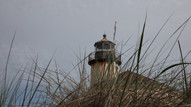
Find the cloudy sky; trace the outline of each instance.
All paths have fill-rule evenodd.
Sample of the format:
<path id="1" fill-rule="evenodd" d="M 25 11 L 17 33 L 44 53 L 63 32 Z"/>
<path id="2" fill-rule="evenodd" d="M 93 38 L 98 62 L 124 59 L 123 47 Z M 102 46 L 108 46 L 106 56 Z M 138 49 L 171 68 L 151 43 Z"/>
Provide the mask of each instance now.
<path id="1" fill-rule="evenodd" d="M 88 54 L 94 50 L 93 43 L 103 38 L 102 37 L 103 33 L 107 34 L 108 39 L 112 39 L 113 33 L 113 27 L 116 20 L 117 22 L 117 27 L 116 40 L 118 44 L 124 41 L 131 37 L 130 41 L 128 42 L 128 46 L 132 46 L 135 45 L 137 37 L 139 36 L 147 10 L 147 23 L 145 35 L 146 35 L 145 40 L 151 40 L 156 34 L 169 16 L 173 15 L 157 39 L 155 46 L 160 47 L 164 42 L 191 14 L 191 0 L 0 0 L 0 56 L 1 64 L 0 62 L 1 71 L 5 64 L 11 40 L 16 30 L 16 35 L 10 61 L 10 66 L 18 68 L 22 63 L 23 65 L 38 54 L 39 58 L 42 64 L 47 64 L 47 62 L 54 53 L 54 58 L 61 67 L 65 70 L 71 69 L 77 62 L 76 55 L 84 54 L 85 52 Z M 189 22 L 186 27 L 180 39 L 185 55 L 190 49 L 191 41 L 191 23 Z"/>

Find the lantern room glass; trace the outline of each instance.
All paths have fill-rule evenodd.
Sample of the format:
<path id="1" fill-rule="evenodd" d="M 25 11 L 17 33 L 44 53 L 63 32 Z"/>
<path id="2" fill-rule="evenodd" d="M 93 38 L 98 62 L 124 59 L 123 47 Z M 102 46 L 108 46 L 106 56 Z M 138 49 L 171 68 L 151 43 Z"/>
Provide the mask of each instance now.
<path id="1" fill-rule="evenodd" d="M 101 43 L 97 43 L 95 46 L 95 50 L 96 52 L 101 51 L 113 51 L 114 49 L 114 44 L 112 44 L 107 42 L 103 42 Z"/>

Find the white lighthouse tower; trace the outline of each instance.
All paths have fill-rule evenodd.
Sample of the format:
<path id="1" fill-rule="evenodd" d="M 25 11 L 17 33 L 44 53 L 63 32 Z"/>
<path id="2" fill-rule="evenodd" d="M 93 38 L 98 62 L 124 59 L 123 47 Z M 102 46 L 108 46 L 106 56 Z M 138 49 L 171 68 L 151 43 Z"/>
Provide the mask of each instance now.
<path id="1" fill-rule="evenodd" d="M 119 67 L 121 64 L 121 56 L 115 52 L 115 43 L 111 42 L 112 41 L 107 40 L 105 33 L 103 36 L 103 39 L 99 41 L 94 44 L 95 50 L 95 51 L 89 54 L 89 59 L 88 63 L 91 67 L 91 83 L 89 84 L 93 85 L 99 82 L 105 81 L 107 79 L 111 79 L 117 77 L 117 76 L 119 73 Z"/>

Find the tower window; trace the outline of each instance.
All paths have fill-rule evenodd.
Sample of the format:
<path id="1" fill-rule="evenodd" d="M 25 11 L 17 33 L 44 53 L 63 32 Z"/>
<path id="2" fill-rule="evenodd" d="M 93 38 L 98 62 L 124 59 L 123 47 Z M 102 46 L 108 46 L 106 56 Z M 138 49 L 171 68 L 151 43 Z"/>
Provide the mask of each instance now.
<path id="1" fill-rule="evenodd" d="M 110 44 L 105 43 L 103 48 L 106 49 L 110 49 Z"/>
<path id="2" fill-rule="evenodd" d="M 97 44 L 97 46 L 95 46 L 99 49 L 102 49 L 102 44 Z"/>

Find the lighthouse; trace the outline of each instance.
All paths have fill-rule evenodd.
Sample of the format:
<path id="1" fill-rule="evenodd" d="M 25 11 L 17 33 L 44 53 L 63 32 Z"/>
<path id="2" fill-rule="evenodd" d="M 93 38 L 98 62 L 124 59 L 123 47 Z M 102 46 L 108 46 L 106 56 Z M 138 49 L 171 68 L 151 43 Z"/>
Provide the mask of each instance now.
<path id="1" fill-rule="evenodd" d="M 106 34 L 104 34 L 103 37 L 103 39 L 99 41 L 94 44 L 95 50 L 95 51 L 89 54 L 88 64 L 91 66 L 91 80 L 90 82 L 91 86 L 97 84 L 97 83 L 105 81 L 110 79 L 115 78 L 118 76 L 119 72 L 119 67 L 121 64 L 121 55 L 116 52 L 115 47 L 115 43 L 107 39 Z"/>

